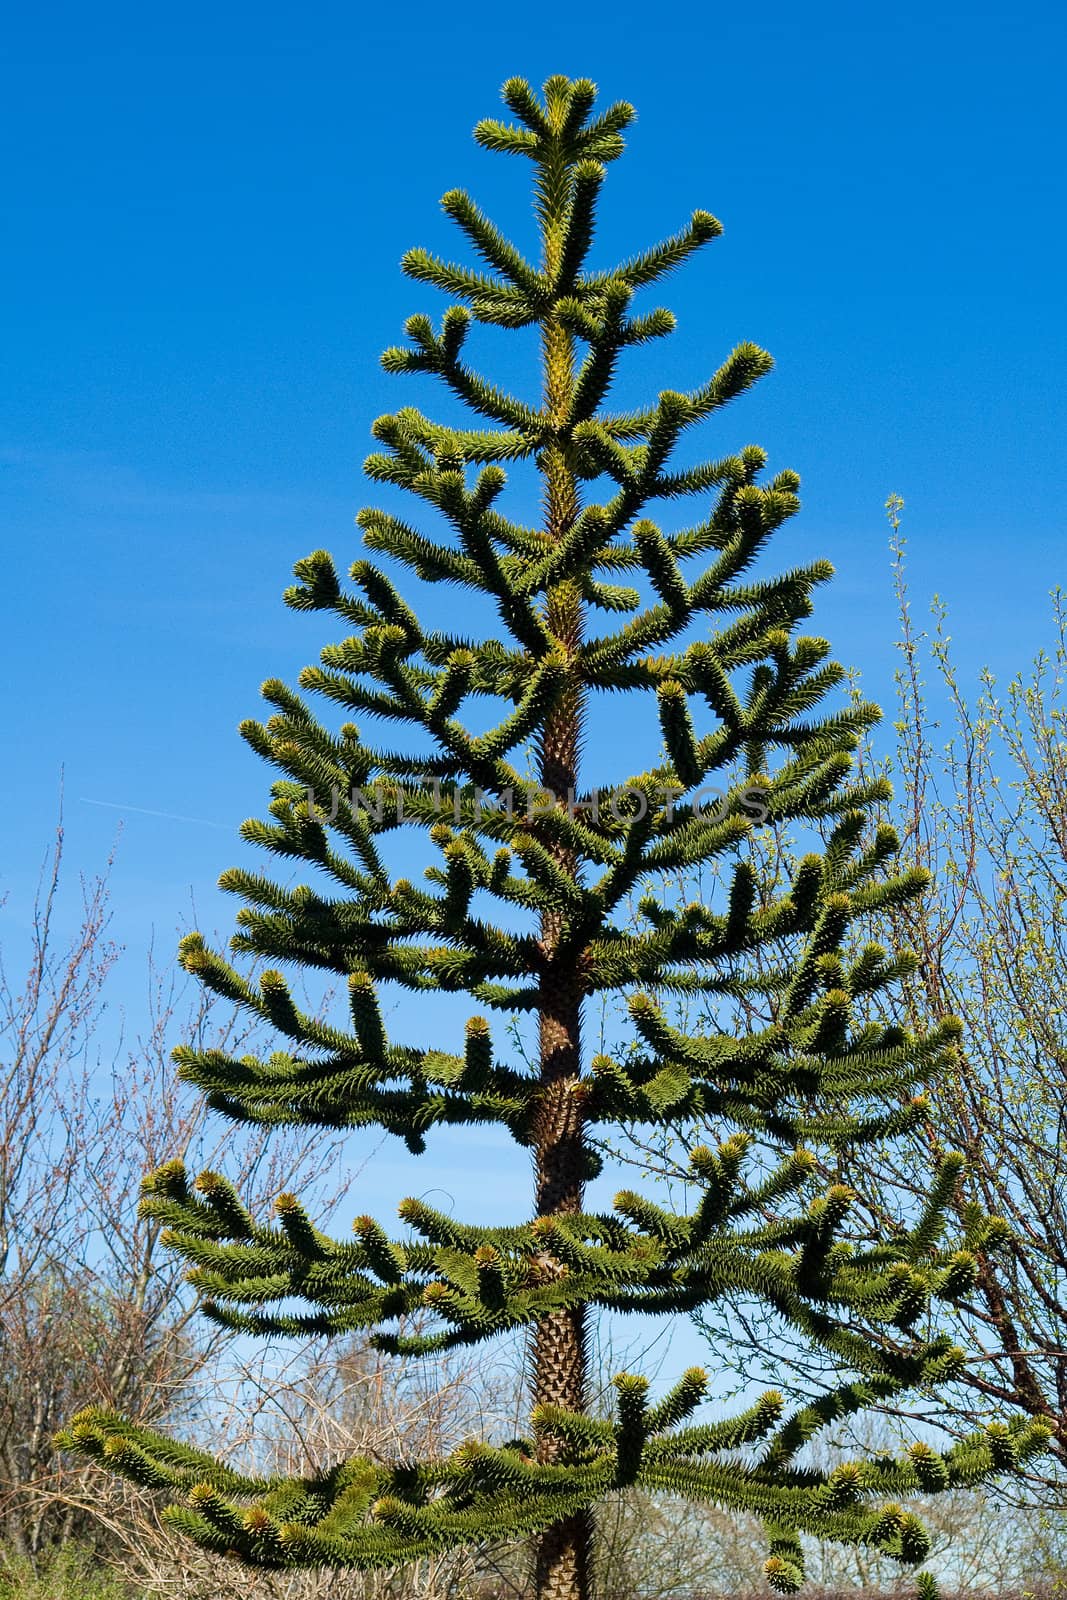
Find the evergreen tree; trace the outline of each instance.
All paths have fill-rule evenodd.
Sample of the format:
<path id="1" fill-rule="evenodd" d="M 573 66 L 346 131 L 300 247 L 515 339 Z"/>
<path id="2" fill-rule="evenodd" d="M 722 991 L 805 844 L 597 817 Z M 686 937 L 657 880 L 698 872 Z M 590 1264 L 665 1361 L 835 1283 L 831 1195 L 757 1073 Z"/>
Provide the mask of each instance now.
<path id="1" fill-rule="evenodd" d="M 802 1456 L 813 1434 L 874 1402 L 951 1382 L 964 1356 L 932 1327 L 931 1306 L 963 1296 L 1003 1226 L 975 1211 L 960 1245 L 943 1241 L 943 1217 L 961 1170 L 952 1160 L 933 1176 L 925 1212 L 871 1246 L 848 1242 L 849 1190 L 812 1191 L 813 1148 L 852 1153 L 923 1118 L 922 1084 L 951 1054 L 958 1030 L 949 1022 L 920 1037 L 854 1015 L 916 959 L 872 945 L 848 955 L 850 921 L 923 891 L 920 873 L 893 874 L 894 834 L 871 819 L 885 788 L 850 771 L 859 736 L 879 715 L 870 704 L 818 709 L 842 675 L 823 640 L 800 633 L 825 561 L 772 577 L 749 572 L 774 532 L 798 507 L 795 473 L 764 478 L 765 454 L 755 446 L 697 466 L 668 466 L 678 440 L 769 371 L 770 357 L 742 343 L 704 386 L 625 413 L 604 407 L 621 354 L 674 328 L 668 310 L 633 311 L 633 299 L 721 232 L 702 210 L 676 236 L 606 272 L 586 268 L 601 185 L 633 113 L 624 103 L 594 114 L 595 86 L 555 76 L 539 97 L 517 78 L 503 88 L 516 123 L 480 122 L 479 144 L 532 162 L 541 259 L 530 263 L 458 189 L 442 202 L 482 260 L 477 271 L 414 249 L 403 261 L 409 275 L 454 297 L 437 328 L 421 313 L 382 360 L 389 373 L 433 374 L 476 415 L 471 429 L 434 422 L 412 407 L 378 419 L 367 475 L 431 506 L 441 527 L 427 534 L 386 509 L 360 513 L 364 545 L 419 577 L 490 601 L 500 621 L 491 637 L 427 629 L 381 567 L 358 559 L 346 590 L 325 551 L 298 562 L 289 606 L 335 613 L 348 633 L 300 678 L 306 693 L 419 736 L 431 755 L 370 744 L 351 722 L 331 732 L 302 697 L 275 679 L 263 686 L 274 715 L 241 731 L 278 771 L 268 821 L 247 821 L 243 836 L 277 857 L 316 868 L 314 887 L 233 869 L 221 883 L 243 899 L 233 951 L 347 979 L 350 1017 L 330 1025 L 301 1009 L 275 966 L 253 982 L 192 934 L 181 947 L 184 968 L 279 1031 L 281 1047 L 263 1060 L 180 1047 L 180 1072 L 226 1117 L 262 1124 L 387 1128 L 417 1153 L 438 1124 L 501 1124 L 533 1159 L 532 1217 L 517 1226 L 467 1226 L 413 1198 L 401 1201 L 402 1238 L 362 1215 L 347 1243 L 324 1235 L 295 1196 L 279 1195 L 274 1222 L 252 1216 L 226 1178 L 170 1163 L 145 1180 L 144 1212 L 164 1225 L 215 1323 L 265 1337 L 367 1333 L 379 1350 L 425 1355 L 528 1329 L 533 1372 L 528 1436 L 499 1445 L 470 1441 L 445 1460 L 329 1463 L 307 1478 L 259 1478 L 108 1412 L 82 1412 L 58 1442 L 177 1500 L 163 1514 L 197 1543 L 259 1567 L 388 1567 L 484 1538 L 530 1537 L 539 1600 L 583 1600 L 590 1594 L 594 1506 L 629 1484 L 759 1515 L 768 1531 L 767 1581 L 784 1593 L 803 1582 L 802 1535 L 871 1546 L 920 1566 L 928 1541 L 899 1500 L 1008 1469 L 1045 1438 L 1035 1424 L 997 1425 L 941 1454 L 925 1444 L 818 1472 Z M 693 1312 L 740 1286 L 834 1358 L 842 1375 L 835 1392 L 792 1412 L 773 1391 L 733 1417 L 694 1422 L 709 1380 L 693 1369 L 654 1404 L 645 1377 L 617 1375 L 615 1415 L 594 1414 L 586 1387 L 589 1310 Z M 598 1132 L 633 1123 L 683 1126 L 701 1117 L 722 1127 L 723 1143 L 692 1150 L 692 1202 L 677 1213 L 625 1191 L 605 1213 L 583 1209 Z M 537 1020 L 537 1068 L 501 1059 L 502 1029 L 475 1015 L 454 1051 L 390 1040 L 379 1007 L 381 986 L 465 993 L 488 1012 Z M 620 794 L 579 770 L 594 693 L 655 695 L 664 745 Z M 540 332 L 541 403 L 512 398 L 474 371 L 464 350 L 472 322 Z M 829 825 L 828 844 L 800 860 L 788 893 L 767 895 L 744 851 L 754 826 Z M 613 992 L 627 998 L 634 1046 L 618 1057 L 582 1054 L 582 1007 Z M 650 892 L 667 872 L 714 863 L 727 888 L 722 905 L 672 905 Z M 533 462 L 544 493 L 541 525 L 525 527 L 499 509 L 507 462 Z M 436 853 L 424 886 L 391 878 L 382 852 L 404 828 L 423 829 Z M 722 1030 L 687 1034 L 671 1010 L 678 996 L 714 997 Z M 705 500 L 699 522 L 668 533 L 645 513 L 691 495 Z M 745 1002 L 754 990 L 775 1000 L 774 1025 L 745 1028 Z M 864 1323 L 913 1334 L 883 1345 L 850 1332 L 849 1315 L 862 1307 Z M 500 706 L 487 728 L 472 731 L 488 697 Z M 705 804 L 711 782 L 729 788 L 728 804 Z"/>

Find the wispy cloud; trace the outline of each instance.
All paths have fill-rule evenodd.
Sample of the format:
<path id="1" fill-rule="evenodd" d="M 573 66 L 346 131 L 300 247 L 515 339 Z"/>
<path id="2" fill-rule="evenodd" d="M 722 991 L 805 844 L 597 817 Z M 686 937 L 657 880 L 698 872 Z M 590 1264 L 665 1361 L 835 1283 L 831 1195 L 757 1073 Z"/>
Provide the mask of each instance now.
<path id="1" fill-rule="evenodd" d="M 147 808 L 126 803 L 103 801 L 81 796 L 79 802 L 99 807 L 140 814 L 163 819 L 196 824 L 217 828 L 223 828 L 230 832 L 230 825 L 213 820 L 173 813 L 166 811 Z"/>
<path id="2" fill-rule="evenodd" d="M 241 488 L 209 488 L 153 482 L 137 468 L 89 450 L 65 450 L 9 444 L 0 446 L 0 468 L 46 483 L 80 508 L 122 514 L 211 516 L 255 513 L 270 518 L 304 516 L 311 512 L 335 514 L 338 508 L 334 502 L 317 501 L 305 494 L 288 494 Z M 339 508 L 347 514 L 347 506 Z"/>

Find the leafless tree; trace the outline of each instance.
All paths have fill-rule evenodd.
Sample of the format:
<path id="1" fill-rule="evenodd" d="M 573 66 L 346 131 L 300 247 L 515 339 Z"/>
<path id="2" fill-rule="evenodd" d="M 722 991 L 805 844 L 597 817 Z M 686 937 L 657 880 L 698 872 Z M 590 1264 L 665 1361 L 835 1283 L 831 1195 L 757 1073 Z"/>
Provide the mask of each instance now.
<path id="1" fill-rule="evenodd" d="M 0 968 L 0 1540 L 28 1560 L 71 1537 L 104 1542 L 109 1515 L 102 1487 L 56 1458 L 51 1442 L 54 1431 L 85 1403 L 112 1406 L 145 1421 L 206 1407 L 221 1335 L 193 1322 L 193 1305 L 179 1269 L 161 1247 L 159 1226 L 138 1218 L 138 1189 L 144 1172 L 172 1157 L 184 1157 L 196 1169 L 224 1160 L 231 1175 L 265 1200 L 286 1187 L 320 1183 L 336 1166 L 337 1140 L 238 1133 L 205 1118 L 202 1103 L 180 1083 L 168 1055 L 177 1038 L 190 1037 L 240 1051 L 242 1022 L 187 991 L 148 958 L 148 1026 L 130 1039 L 118 1038 L 105 1054 L 105 1019 L 119 950 L 111 937 L 106 873 L 82 882 L 80 915 L 71 937 L 59 934 L 64 838 L 58 827 L 34 906 L 26 970 L 19 982 Z"/>

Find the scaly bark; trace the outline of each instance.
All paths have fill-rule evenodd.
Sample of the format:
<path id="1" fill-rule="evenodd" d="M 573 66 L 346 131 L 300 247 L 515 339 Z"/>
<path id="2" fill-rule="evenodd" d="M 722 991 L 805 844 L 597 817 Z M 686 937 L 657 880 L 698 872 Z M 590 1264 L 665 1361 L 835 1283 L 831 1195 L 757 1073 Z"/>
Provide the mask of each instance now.
<path id="1" fill-rule="evenodd" d="M 581 983 L 573 953 L 560 957 L 558 950 L 562 919 L 558 910 L 549 907 L 542 915 L 541 940 L 546 964 L 539 1012 L 541 1103 L 535 1150 L 537 1216 L 580 1212 L 584 1198 L 583 1122 L 579 1097 L 572 1093 L 580 1074 Z M 550 315 L 543 326 L 544 406 L 548 421 L 559 432 L 543 455 L 545 526 L 551 538 L 564 537 L 578 513 L 576 483 L 568 458 L 567 422 L 574 382 L 572 341 Z M 539 1320 L 533 1334 L 533 1402 L 582 1410 L 586 1400 L 587 1344 L 585 1308 L 556 1311 Z M 550 1527 L 534 1541 L 534 1576 L 537 1600 L 590 1600 L 593 1522 L 590 1511 L 582 1511 Z M 577 792 L 583 699 L 577 684 L 562 699 L 546 723 L 540 741 L 540 782 L 559 804 L 567 804 Z M 582 599 L 573 584 L 562 584 L 548 595 L 545 618 L 564 655 L 572 658 L 582 641 Z M 565 224 L 562 174 L 547 173 L 542 194 L 543 259 L 546 272 L 555 275 Z M 544 1462 L 563 1459 L 558 1444 L 542 1438 L 538 1455 Z M 554 851 L 562 869 L 573 876 L 577 865 L 568 850 Z"/>

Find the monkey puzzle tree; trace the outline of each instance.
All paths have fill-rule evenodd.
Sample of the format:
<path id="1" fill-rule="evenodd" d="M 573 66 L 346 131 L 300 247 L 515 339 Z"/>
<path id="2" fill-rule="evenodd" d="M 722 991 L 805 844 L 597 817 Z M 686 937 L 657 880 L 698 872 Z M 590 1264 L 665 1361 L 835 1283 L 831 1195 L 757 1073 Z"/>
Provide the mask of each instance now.
<path id="1" fill-rule="evenodd" d="M 745 576 L 797 502 L 793 472 L 763 481 L 759 448 L 672 471 L 667 461 L 681 434 L 746 390 L 772 363 L 746 343 L 696 392 L 665 391 L 644 411 L 604 409 L 621 352 L 672 330 L 669 311 L 632 312 L 633 297 L 721 232 L 705 211 L 668 241 L 606 272 L 586 268 L 600 186 L 633 112 L 621 103 L 594 117 L 594 85 L 552 77 L 540 99 L 519 79 L 503 89 L 518 124 L 479 123 L 479 144 L 532 162 L 541 259 L 529 263 L 460 190 L 442 202 L 483 260 L 478 271 L 411 251 L 406 272 L 464 303 L 407 322 L 408 346 L 385 353 L 388 372 L 434 375 L 480 419 L 473 429 L 438 424 L 410 407 L 378 420 L 367 475 L 427 503 L 444 527 L 429 535 L 382 508 L 360 513 L 364 544 L 429 583 L 453 585 L 496 608 L 495 633 L 429 630 L 379 566 L 357 560 L 346 591 L 323 551 L 298 563 L 290 606 L 335 613 L 350 633 L 301 676 L 307 693 L 409 732 L 406 750 L 369 744 L 351 722 L 332 732 L 280 681 L 264 685 L 275 714 L 243 735 L 284 777 L 274 785 L 270 820 L 245 823 L 247 840 L 315 869 L 314 885 L 290 887 L 240 868 L 221 881 L 243 899 L 234 951 L 347 978 L 351 1017 L 328 1024 L 302 1010 L 273 966 L 252 983 L 194 934 L 181 947 L 185 968 L 277 1028 L 283 1046 L 265 1059 L 179 1048 L 180 1071 L 223 1114 L 245 1122 L 388 1128 L 418 1153 L 436 1125 L 500 1123 L 533 1159 L 532 1216 L 518 1225 L 466 1226 L 413 1198 L 401 1202 L 402 1239 L 362 1215 L 348 1243 L 325 1236 L 293 1195 L 278 1197 L 275 1222 L 254 1219 L 225 1178 L 169 1164 L 145 1180 L 144 1212 L 163 1223 L 217 1323 L 262 1336 L 367 1333 L 380 1350 L 421 1355 L 529 1329 L 533 1378 L 528 1438 L 467 1444 L 443 1460 L 331 1462 L 303 1479 L 254 1476 L 107 1412 L 83 1412 L 59 1441 L 142 1483 L 183 1496 L 163 1514 L 199 1544 L 259 1566 L 395 1566 L 434 1551 L 503 1536 L 530 1537 L 540 1600 L 582 1600 L 591 1593 L 594 1506 L 630 1484 L 757 1514 L 769 1531 L 768 1582 L 790 1592 L 803 1581 L 802 1535 L 870 1544 L 917 1566 L 927 1548 L 922 1527 L 896 1500 L 1006 1468 L 1044 1439 L 1038 1425 L 995 1426 L 941 1455 L 926 1444 L 819 1472 L 801 1454 L 816 1431 L 880 1398 L 950 1381 L 963 1355 L 927 1327 L 930 1302 L 964 1294 L 998 1224 L 973 1212 L 962 1249 L 940 1242 L 957 1163 L 933 1175 L 926 1209 L 872 1248 L 848 1243 L 849 1190 L 812 1191 L 813 1148 L 850 1151 L 913 1126 L 925 1111 L 916 1089 L 953 1050 L 951 1020 L 922 1037 L 852 1016 L 914 960 L 871 945 L 846 958 L 849 921 L 922 891 L 921 874 L 887 875 L 895 838 L 869 821 L 883 788 L 850 775 L 851 754 L 875 707 L 816 708 L 841 677 L 824 641 L 799 633 L 826 562 L 774 576 Z M 591 1308 L 667 1314 L 697 1309 L 740 1285 L 824 1347 L 842 1368 L 837 1391 L 791 1413 L 773 1392 L 735 1416 L 692 1422 L 709 1380 L 693 1369 L 655 1404 L 644 1377 L 616 1376 L 617 1413 L 608 1419 L 588 1408 L 586 1337 Z M 722 1143 L 693 1150 L 689 1204 L 677 1214 L 627 1191 L 604 1213 L 584 1209 L 584 1186 L 599 1168 L 591 1138 L 612 1123 L 691 1123 L 702 1116 L 722 1126 Z M 390 1040 L 379 1009 L 380 986 L 465 993 L 489 1012 L 530 1015 L 540 1032 L 537 1066 L 507 1064 L 481 1014 L 452 1051 Z M 664 746 L 611 797 L 581 767 L 595 695 L 654 695 Z M 472 322 L 540 331 L 541 401 L 514 399 L 475 373 L 463 351 Z M 744 852 L 753 827 L 830 823 L 828 844 L 801 860 L 788 893 L 767 895 Z M 582 1006 L 611 991 L 627 996 L 634 1044 L 617 1059 L 582 1052 Z M 728 888 L 721 903 L 670 908 L 649 892 L 665 872 L 714 862 Z M 532 461 L 544 489 L 541 525 L 525 527 L 499 509 L 507 461 Z M 404 827 L 424 830 L 436 853 L 424 886 L 392 878 L 383 852 Z M 671 998 L 714 997 L 722 1026 L 693 1036 L 672 1022 Z M 703 495 L 701 521 L 668 533 L 644 514 L 651 505 Z M 846 1318 L 859 1305 L 868 1324 L 916 1333 L 902 1344 L 854 1337 Z M 777 996 L 774 1026 L 742 1026 L 752 985 Z M 731 797 L 711 811 L 704 801 L 713 778 Z"/>

